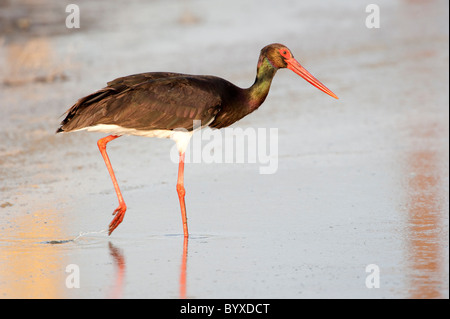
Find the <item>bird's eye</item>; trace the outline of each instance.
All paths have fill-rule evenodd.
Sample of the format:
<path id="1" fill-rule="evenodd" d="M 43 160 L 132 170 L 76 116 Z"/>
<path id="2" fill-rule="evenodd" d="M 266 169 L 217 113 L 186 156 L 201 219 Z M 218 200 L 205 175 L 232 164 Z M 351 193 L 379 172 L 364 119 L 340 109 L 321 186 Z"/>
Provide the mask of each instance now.
<path id="1" fill-rule="evenodd" d="M 288 50 L 284 49 L 280 49 L 280 51 L 279 51 L 281 55 L 285 58 L 289 58 L 290 57 L 289 54 Z"/>

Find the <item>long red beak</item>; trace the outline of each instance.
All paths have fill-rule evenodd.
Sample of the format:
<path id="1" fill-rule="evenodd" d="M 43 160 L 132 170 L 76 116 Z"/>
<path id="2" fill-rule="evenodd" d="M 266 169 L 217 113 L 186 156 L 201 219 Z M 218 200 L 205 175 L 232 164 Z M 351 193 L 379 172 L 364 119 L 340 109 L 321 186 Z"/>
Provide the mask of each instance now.
<path id="1" fill-rule="evenodd" d="M 304 68 L 302 67 L 298 61 L 293 58 L 292 58 L 285 60 L 287 63 L 287 68 L 299 75 L 314 86 L 331 96 L 337 99 L 339 99 L 336 95 L 318 80 L 313 76 Z"/>

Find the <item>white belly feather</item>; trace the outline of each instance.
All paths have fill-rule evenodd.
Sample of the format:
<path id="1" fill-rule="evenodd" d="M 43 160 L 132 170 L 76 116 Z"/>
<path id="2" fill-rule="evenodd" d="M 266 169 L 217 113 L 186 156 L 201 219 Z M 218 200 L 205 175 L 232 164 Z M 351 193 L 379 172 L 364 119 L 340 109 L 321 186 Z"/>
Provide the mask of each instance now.
<path id="1" fill-rule="evenodd" d="M 83 128 L 75 131 L 85 130 L 95 132 L 101 132 L 109 134 L 118 135 L 132 135 L 148 137 L 165 138 L 170 138 L 176 142 L 179 153 L 184 153 L 194 132 L 210 124 L 214 119 L 214 118 L 204 125 L 194 125 L 194 130 L 188 131 L 184 129 L 166 130 L 162 129 L 148 130 L 139 130 L 131 128 L 126 128 L 118 125 L 110 124 L 99 124 Z"/>

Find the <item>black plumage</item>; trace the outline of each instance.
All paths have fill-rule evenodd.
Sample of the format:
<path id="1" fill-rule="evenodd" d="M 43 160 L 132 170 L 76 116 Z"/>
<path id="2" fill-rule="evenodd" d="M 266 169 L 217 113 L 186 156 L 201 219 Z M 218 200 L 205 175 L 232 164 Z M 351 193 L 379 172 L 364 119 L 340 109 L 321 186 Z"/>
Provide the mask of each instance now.
<path id="1" fill-rule="evenodd" d="M 109 82 L 107 87 L 80 99 L 68 110 L 66 116 L 57 132 L 69 132 L 101 124 L 117 125 L 126 128 L 149 131 L 150 130 L 173 130 L 179 128 L 193 130 L 193 120 L 200 120 L 203 125 L 209 123 L 222 111 L 236 117 L 235 121 L 246 115 L 239 112 L 232 112 L 230 105 L 231 100 L 238 101 L 244 90 L 225 80 L 214 76 L 197 76 L 173 73 L 154 72 L 156 73 L 142 73 L 119 78 Z M 210 125 L 217 128 L 227 126 L 218 121 Z"/>

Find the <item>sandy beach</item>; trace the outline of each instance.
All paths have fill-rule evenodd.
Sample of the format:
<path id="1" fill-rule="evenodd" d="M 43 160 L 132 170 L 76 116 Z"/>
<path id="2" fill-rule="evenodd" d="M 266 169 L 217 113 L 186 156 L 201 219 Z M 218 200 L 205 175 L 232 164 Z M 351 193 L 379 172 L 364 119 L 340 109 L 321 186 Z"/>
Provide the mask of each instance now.
<path id="1" fill-rule="evenodd" d="M 368 28 L 366 4 L 353 1 L 251 1 L 153 1 L 135 0 L 124 3 L 105 1 L 76 1 L 80 9 L 80 28 L 66 27 L 66 2 L 54 1 L 0 1 L 0 298 L 449 298 L 449 144 L 448 1 L 378 1 L 380 28 Z M 176 187 L 177 163 L 171 158 L 172 140 L 125 136 L 108 144 L 108 151 L 128 207 L 124 221 L 110 237 L 105 233 L 118 200 L 96 143 L 104 134 L 87 132 L 55 134 L 64 112 L 80 98 L 104 87 L 107 81 L 130 74 L 159 71 L 217 75 L 245 88 L 254 83 L 258 54 L 265 45 L 275 42 L 286 44 L 303 66 L 336 94 L 340 100 L 334 100 L 288 70 L 280 70 L 275 77 L 268 98 L 260 109 L 231 126 L 235 133 L 238 129 L 268 133 L 256 137 L 269 147 L 269 133 L 274 131 L 271 157 L 240 161 L 189 161 L 185 167 L 186 204 L 191 235 L 188 242 L 184 240 Z M 205 132 L 196 132 L 201 151 L 209 144 Z M 270 158 L 274 167 L 269 174 L 260 174 Z M 193 158 L 196 146 L 191 144 L 187 154 Z"/>

